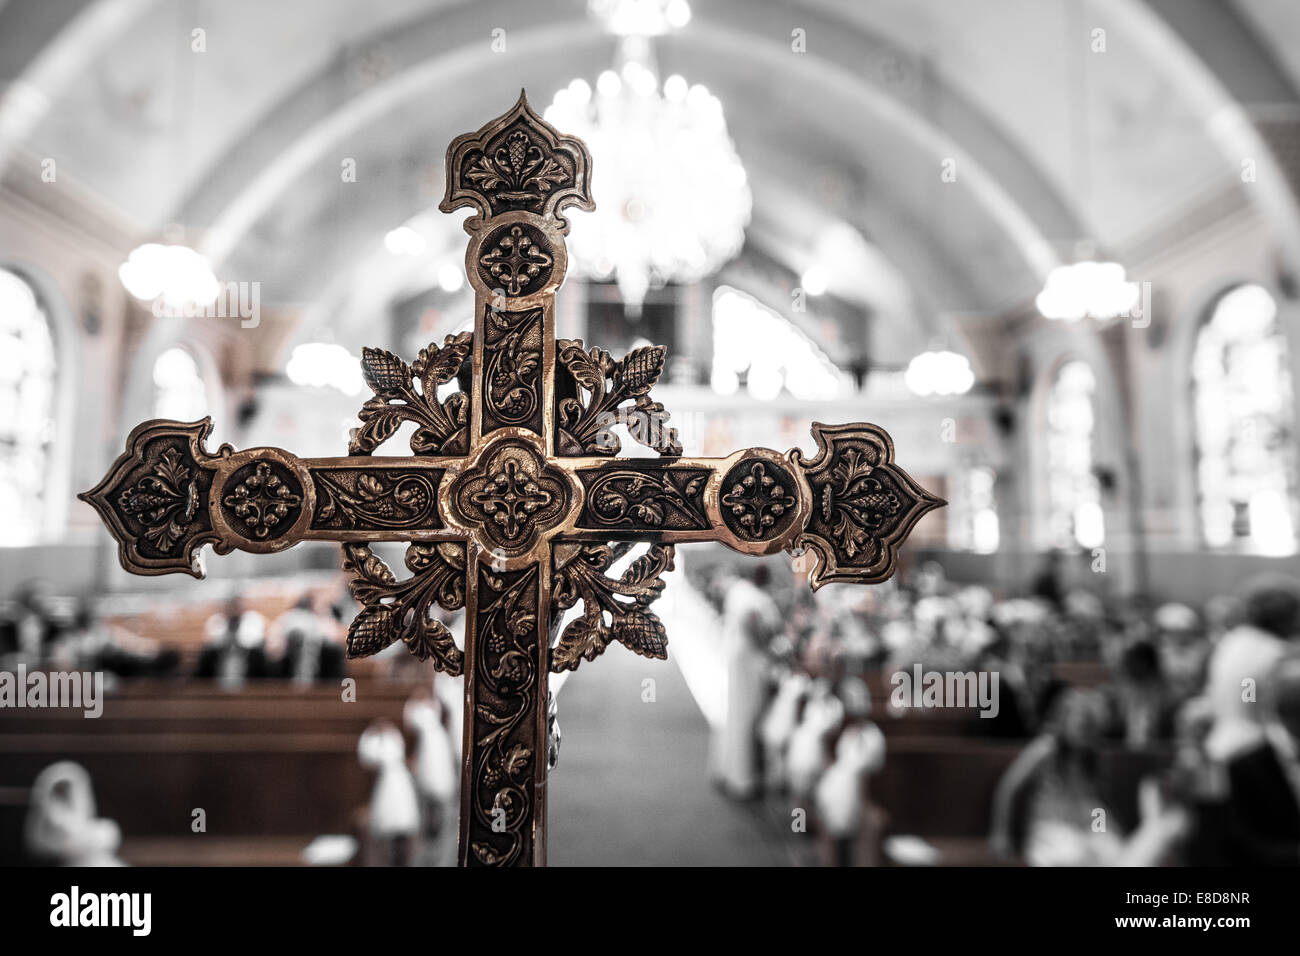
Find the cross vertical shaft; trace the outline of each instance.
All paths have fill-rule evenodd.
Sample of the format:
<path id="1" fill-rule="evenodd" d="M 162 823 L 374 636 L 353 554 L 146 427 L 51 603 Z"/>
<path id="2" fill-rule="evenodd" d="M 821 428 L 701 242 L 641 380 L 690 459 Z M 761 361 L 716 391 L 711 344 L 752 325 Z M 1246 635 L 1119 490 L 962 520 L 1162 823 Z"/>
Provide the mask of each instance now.
<path id="1" fill-rule="evenodd" d="M 540 471 L 554 454 L 554 296 L 567 266 L 562 207 L 573 204 L 590 210 L 588 154 L 579 141 L 560 136 L 533 113 L 522 94 L 514 109 L 491 124 L 454 140 L 447 151 L 447 189 L 443 212 L 468 204 L 477 212 L 464 223 L 470 236 L 465 267 L 475 293 L 470 440 L 471 461 L 497 435 L 501 444 L 483 460 L 484 475 L 471 477 L 475 493 L 455 497 L 470 522 L 482 519 L 486 540 L 470 539 L 467 564 L 465 709 L 459 851 L 461 865 L 544 864 L 551 616 L 550 543 L 537 537 L 536 527 L 566 515 L 571 489 Z"/>

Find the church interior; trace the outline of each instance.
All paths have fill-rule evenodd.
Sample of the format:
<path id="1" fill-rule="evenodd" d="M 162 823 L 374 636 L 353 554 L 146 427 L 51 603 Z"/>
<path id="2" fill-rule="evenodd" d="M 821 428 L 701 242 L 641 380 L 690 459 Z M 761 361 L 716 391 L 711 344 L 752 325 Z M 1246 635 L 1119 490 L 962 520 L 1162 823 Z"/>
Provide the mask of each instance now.
<path id="1" fill-rule="evenodd" d="M 668 411 L 686 460 L 757 448 L 817 454 L 811 423 L 878 424 L 914 482 L 945 502 L 917 519 L 887 581 L 808 586 L 823 555 L 803 545 L 756 557 L 701 534 L 669 556 L 654 611 L 668 649 L 599 646 L 578 667 L 547 674 L 544 862 L 552 866 L 1118 866 L 1300 863 L 1300 5 L 1282 0 L 321 0 L 0 0 L 0 865 L 455 866 L 468 777 L 466 683 L 395 643 L 362 657 L 356 547 L 402 577 L 421 568 L 396 540 L 306 540 L 289 549 L 202 554 L 205 576 L 129 573 L 87 493 L 107 474 L 139 422 L 211 420 L 205 449 L 278 447 L 309 460 L 356 454 L 358 430 L 380 391 L 374 355 L 416 357 L 472 332 L 484 302 L 466 252 L 468 210 L 446 211 L 449 145 L 519 102 L 590 150 L 593 209 L 568 207 L 567 274 L 553 301 L 554 336 L 622 357 L 665 354 L 652 398 Z M 625 583 L 659 545 L 631 539 L 603 553 Z M 419 623 L 467 645 L 466 611 L 433 605 Z M 153 479 L 164 537 L 195 512 Z M 624 457 L 652 457 L 630 422 L 617 421 Z M 869 545 L 876 514 L 865 505 L 842 519 Z M 508 141 L 493 168 L 535 161 Z M 409 423 L 381 454 L 404 455 Z M 553 608 L 553 635 L 576 613 Z"/>

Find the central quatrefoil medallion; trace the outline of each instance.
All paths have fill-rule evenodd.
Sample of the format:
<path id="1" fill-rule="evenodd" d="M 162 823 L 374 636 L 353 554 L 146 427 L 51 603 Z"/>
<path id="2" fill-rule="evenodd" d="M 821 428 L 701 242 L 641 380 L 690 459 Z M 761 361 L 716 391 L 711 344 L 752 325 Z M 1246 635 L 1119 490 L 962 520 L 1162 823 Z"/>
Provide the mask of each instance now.
<path id="1" fill-rule="evenodd" d="M 569 487 L 561 472 L 554 468 L 531 446 L 525 442 L 502 441 L 489 450 L 478 465 L 463 473 L 454 490 L 454 502 L 465 524 L 478 530 L 482 544 L 491 549 L 499 549 L 512 556 L 528 551 L 543 533 L 557 525 L 569 510 L 570 498 Z"/>

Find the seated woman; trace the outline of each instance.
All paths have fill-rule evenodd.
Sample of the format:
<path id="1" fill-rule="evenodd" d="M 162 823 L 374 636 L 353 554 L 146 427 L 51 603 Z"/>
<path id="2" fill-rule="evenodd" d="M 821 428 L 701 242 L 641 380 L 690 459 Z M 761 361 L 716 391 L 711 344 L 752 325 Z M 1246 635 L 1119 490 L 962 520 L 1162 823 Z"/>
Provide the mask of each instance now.
<path id="1" fill-rule="evenodd" d="M 1258 741 L 1235 752 L 1225 765 L 1228 787 L 1223 840 L 1224 862 L 1234 865 L 1300 866 L 1300 674 L 1300 654 L 1292 653 L 1274 670 L 1261 703 L 1265 709 L 1264 734 Z"/>
<path id="2" fill-rule="evenodd" d="M 1168 805 L 1154 781 L 1144 781 L 1140 792 L 1141 824 L 1128 836 L 1121 832 L 1102 798 L 1097 765 L 1097 747 L 1103 737 L 1109 715 L 1105 699 L 1099 692 L 1068 688 L 1054 702 L 1042 734 L 1033 740 L 1009 767 L 995 791 L 991 842 L 993 851 L 1000 856 L 1020 855 L 1032 866 L 1154 865 L 1164 860 L 1186 832 L 1191 822 L 1185 808 Z"/>

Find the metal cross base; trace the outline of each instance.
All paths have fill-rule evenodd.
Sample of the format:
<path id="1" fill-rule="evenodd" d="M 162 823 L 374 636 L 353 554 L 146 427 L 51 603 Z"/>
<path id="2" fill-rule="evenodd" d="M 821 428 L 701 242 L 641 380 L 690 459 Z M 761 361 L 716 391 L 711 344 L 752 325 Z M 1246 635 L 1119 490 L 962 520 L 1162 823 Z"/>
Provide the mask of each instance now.
<path id="1" fill-rule="evenodd" d="M 356 573 L 350 591 L 362 607 L 347 635 L 349 657 L 371 655 L 398 641 L 445 673 L 466 675 L 459 856 L 462 865 L 543 865 L 550 673 L 574 669 L 616 641 L 644 657 L 666 659 L 666 630 L 650 606 L 661 592 L 678 542 L 717 541 L 751 556 L 807 548 L 817 557 L 809 583 L 878 583 L 893 574 L 899 545 L 922 515 L 943 504 L 897 466 L 890 436 L 874 424 L 812 425 L 817 455 L 746 448 L 721 459 L 685 457 L 663 406 L 649 397 L 666 361 L 663 346 L 637 348 L 622 358 L 554 336 L 554 295 L 567 271 L 565 207 L 591 210 L 589 153 L 580 139 L 560 134 L 534 113 L 523 96 L 508 113 L 448 147 L 445 212 L 472 205 L 465 267 L 476 294 L 474 330 L 427 347 L 412 364 L 385 350 L 364 349 L 361 368 L 374 396 L 365 402 L 346 457 L 303 459 L 279 448 L 205 450 L 210 419 L 188 424 L 157 420 L 139 425 L 104 480 L 80 497 L 95 507 L 118 541 L 121 565 L 137 574 L 202 573 L 201 548 L 273 553 L 305 540 L 343 541 L 344 569 Z M 408 542 L 405 579 L 399 578 L 369 547 L 376 541 Z M 406 422 L 414 423 L 410 457 L 370 456 Z M 429 612 L 435 602 L 447 610 L 465 609 L 464 650 Z M 661 457 L 620 459 L 615 422 Z M 650 545 L 616 579 L 605 572 L 637 541 Z M 556 635 L 561 615 L 581 604 L 583 612 Z"/>

